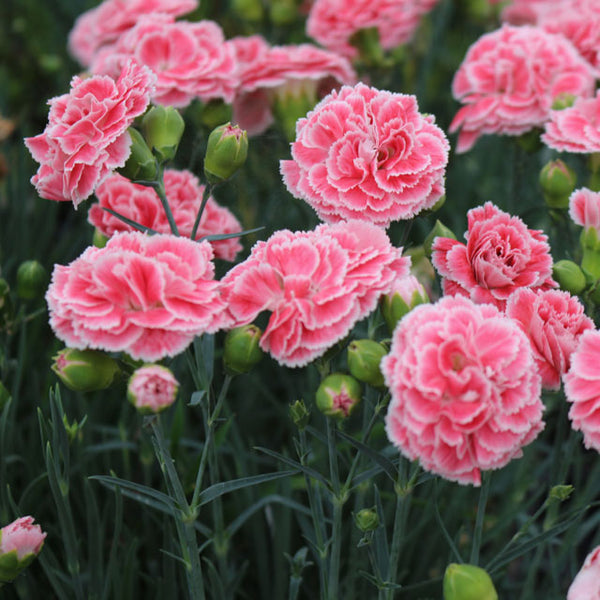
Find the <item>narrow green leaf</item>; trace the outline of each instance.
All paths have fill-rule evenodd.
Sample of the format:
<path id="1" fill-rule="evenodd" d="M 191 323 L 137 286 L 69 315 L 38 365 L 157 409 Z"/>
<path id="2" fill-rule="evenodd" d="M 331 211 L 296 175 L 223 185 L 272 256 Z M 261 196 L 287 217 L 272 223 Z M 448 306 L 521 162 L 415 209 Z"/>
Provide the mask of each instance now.
<path id="1" fill-rule="evenodd" d="M 326 488 L 330 489 L 330 484 L 326 478 L 322 474 L 317 471 L 279 453 L 266 448 L 257 446 L 255 449 L 268 455 L 292 467 L 297 470 L 301 471 L 307 475 L 323 484 Z"/>
<path id="2" fill-rule="evenodd" d="M 266 228 L 262 225 L 261 227 L 245 230 L 239 232 L 226 234 L 216 234 L 204 236 L 197 241 L 216 241 L 233 238 L 240 237 L 246 235 L 253 234 Z"/>
<path id="3" fill-rule="evenodd" d="M 128 225 L 139 231 L 146 233 L 155 234 L 160 233 L 148 227 L 142 225 L 109 208 L 102 207 L 102 209 L 109 213 Z"/>

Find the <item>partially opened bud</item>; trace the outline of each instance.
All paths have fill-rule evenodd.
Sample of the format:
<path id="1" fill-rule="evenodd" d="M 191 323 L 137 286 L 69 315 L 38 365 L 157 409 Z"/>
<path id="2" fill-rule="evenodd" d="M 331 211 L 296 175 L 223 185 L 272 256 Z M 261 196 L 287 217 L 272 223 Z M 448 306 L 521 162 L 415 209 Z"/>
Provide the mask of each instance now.
<path id="1" fill-rule="evenodd" d="M 157 170 L 156 159 L 139 131 L 131 126 L 128 131 L 132 141 L 130 154 L 124 166 L 118 172 L 132 181 L 141 180 L 153 180 L 157 174 Z"/>
<path id="2" fill-rule="evenodd" d="M 100 248 L 104 248 L 107 243 L 109 238 L 103 234 L 101 232 L 98 228 L 95 228 L 93 233 L 92 242 L 95 247 Z"/>
<path id="3" fill-rule="evenodd" d="M 28 300 L 34 299 L 43 296 L 44 291 L 48 283 L 48 278 L 47 273 L 43 266 L 36 260 L 29 260 L 20 264 L 17 273 L 17 293 L 20 298 Z"/>
<path id="4" fill-rule="evenodd" d="M 572 261 L 568 260 L 560 260 L 553 264 L 553 277 L 558 283 L 561 289 L 569 292 L 572 294 L 579 294 L 585 289 L 587 284 L 585 275 L 580 267 Z"/>
<path id="5" fill-rule="evenodd" d="M 179 385 L 172 372 L 168 368 L 155 364 L 140 367 L 136 370 L 129 379 L 127 393 L 128 400 L 142 413 L 146 414 L 159 412 L 172 405 L 176 398 Z"/>
<path id="6" fill-rule="evenodd" d="M 177 149 L 185 128 L 184 120 L 178 110 L 171 106 L 167 106 L 157 105 L 148 111 L 142 119 L 142 127 L 147 144 L 161 161 L 165 161 L 173 159 L 176 153 Z"/>
<path id="7" fill-rule="evenodd" d="M 23 569 L 32 562 L 42 549 L 46 533 L 42 532 L 41 527 L 34 524 L 34 518 L 30 516 L 25 516 L 0 529 L 0 583 L 6 583 L 15 579 Z"/>
<path id="8" fill-rule="evenodd" d="M 346 417 L 351 413 L 361 400 L 361 384 L 352 376 L 340 373 L 335 373 L 326 377 L 321 383 L 316 393 L 316 402 L 318 409 L 326 415 L 342 419 Z"/>
<path id="9" fill-rule="evenodd" d="M 348 347 L 347 356 L 348 368 L 352 376 L 358 380 L 376 387 L 380 387 L 384 386 L 384 379 L 379 366 L 381 360 L 389 351 L 380 343 L 369 339 L 353 340 Z"/>
<path id="10" fill-rule="evenodd" d="M 559 209 L 567 209 L 569 206 L 569 197 L 575 188 L 576 182 L 576 173 L 561 160 L 555 160 L 547 163 L 541 170 L 539 179 L 543 192 L 546 203 L 550 208 Z"/>
<path id="11" fill-rule="evenodd" d="M 429 303 L 429 298 L 425 288 L 416 277 L 412 275 L 408 275 L 395 281 L 390 292 L 381 298 L 380 305 L 382 314 L 390 332 L 393 332 L 398 321 L 419 304 Z"/>
<path id="12" fill-rule="evenodd" d="M 119 371 L 119 367 L 116 361 L 104 352 L 93 350 L 81 350 L 70 348 L 66 348 L 54 356 L 54 362 L 51 368 L 64 384 L 72 390 L 82 392 L 89 392 L 101 390 L 110 386 L 115 376 Z"/>
<path id="13" fill-rule="evenodd" d="M 219 183 L 228 179 L 245 163 L 248 149 L 248 140 L 246 131 L 237 126 L 226 123 L 214 129 L 209 136 L 204 164 L 204 172 L 209 182 L 213 184 Z"/>
<path id="14" fill-rule="evenodd" d="M 436 237 L 440 237 L 449 238 L 456 240 L 456 236 L 453 231 L 444 225 L 440 220 L 436 220 L 436 222 L 434 226 L 430 232 L 426 237 L 423 242 L 423 246 L 425 254 L 430 259 L 432 252 L 432 246 L 434 241 Z"/>
<path id="15" fill-rule="evenodd" d="M 359 530 L 363 532 L 374 531 L 379 525 L 379 520 L 378 515 L 375 508 L 366 508 L 361 510 L 354 516 L 356 525 Z"/>
<path id="16" fill-rule="evenodd" d="M 451 563 L 447 568 L 444 575 L 443 588 L 444 600 L 497 600 L 498 596 L 492 581 L 487 572 L 483 569 L 475 565 Z"/>
<path id="17" fill-rule="evenodd" d="M 235 375 L 249 372 L 262 358 L 264 354 L 259 344 L 262 333 L 261 329 L 253 324 L 249 324 L 230 330 L 227 334 L 224 343 L 223 359 L 225 367 L 229 373 Z"/>

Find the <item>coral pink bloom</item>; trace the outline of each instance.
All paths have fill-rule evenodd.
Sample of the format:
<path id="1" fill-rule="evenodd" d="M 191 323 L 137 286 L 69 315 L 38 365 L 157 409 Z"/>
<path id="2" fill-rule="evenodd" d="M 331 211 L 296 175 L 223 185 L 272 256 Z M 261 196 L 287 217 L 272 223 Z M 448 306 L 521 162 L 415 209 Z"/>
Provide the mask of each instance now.
<path id="1" fill-rule="evenodd" d="M 467 152 L 482 134 L 520 135 L 536 127 L 541 127 L 550 117 L 550 109 L 556 97 L 566 94 L 577 96 L 591 96 L 595 89 L 595 77 L 593 69 L 578 53 L 571 43 L 560 35 L 548 33 L 539 28 L 526 26 L 516 27 L 505 25 L 501 29 L 485 35 L 472 45 L 454 77 L 452 88 L 454 97 L 465 105 L 456 114 L 450 126 L 450 132 L 460 131 L 456 152 Z"/>
<path id="2" fill-rule="evenodd" d="M 127 396 L 131 403 L 139 410 L 143 412 L 159 412 L 172 405 L 176 398 L 179 383 L 169 369 L 160 365 L 154 364 L 144 366 L 135 370 L 128 383 Z"/>
<path id="3" fill-rule="evenodd" d="M 595 229 L 600 235 L 600 193 L 592 191 L 586 188 L 581 188 L 573 192 L 569 199 L 569 214 L 571 218 L 576 224 L 588 229 Z"/>
<path id="4" fill-rule="evenodd" d="M 46 297 L 50 313 L 50 324 L 56 335 L 70 347 L 126 352 L 136 360 L 153 361 L 182 352 L 196 335 L 217 330 L 225 325 L 224 316 L 225 307 L 221 299 L 218 282 L 214 280 L 213 252 L 209 242 L 195 242 L 188 239 L 166 235 L 148 236 L 138 232 L 116 233 L 102 249 L 90 247 L 77 259 L 67 266 L 56 265 Z"/>
<path id="5" fill-rule="evenodd" d="M 109 237 L 119 231 L 132 231 L 135 229 L 103 209 L 110 209 L 158 233 L 171 233 L 170 226 L 159 198 L 154 189 L 133 183 L 121 175 L 114 174 L 109 177 L 97 188 L 96 193 L 99 202 L 91 207 L 88 214 L 88 219 L 104 236 Z M 179 232 L 183 237 L 190 237 L 196 217 L 202 201 L 204 187 L 191 172 L 166 169 L 164 173 L 165 192 Z M 210 196 L 204 208 L 202 217 L 196 236 L 197 240 L 209 235 L 237 233 L 242 230 L 240 223 L 228 209 L 220 205 Z M 242 247 L 237 237 L 211 242 L 216 258 L 233 261 Z"/>
<path id="6" fill-rule="evenodd" d="M 490 303 L 503 310 L 509 296 L 517 289 L 523 287 L 549 289 L 557 285 L 552 279 L 552 259 L 546 235 L 537 230 L 530 230 L 519 217 L 511 216 L 489 202 L 468 212 L 468 230 L 465 234 L 466 245 L 450 238 L 436 237 L 432 247 L 432 263 L 443 278 L 442 283 L 444 294 L 469 296 L 475 303 Z"/>
<path id="7" fill-rule="evenodd" d="M 600 546 L 598 546 L 587 556 L 581 569 L 576 576 L 568 590 L 567 596 L 567 600 L 600 600 Z"/>
<path id="8" fill-rule="evenodd" d="M 576 153 L 591 153 L 600 152 L 600 92 L 597 92 L 595 98 L 578 98 L 571 107 L 560 110 L 552 110 L 550 114 L 550 120 L 545 123 L 545 132 L 542 136 L 543 142 L 551 148 L 561 151 Z"/>
<path id="9" fill-rule="evenodd" d="M 401 257 L 401 249 L 393 248 L 384 230 L 365 222 L 353 221 L 334 225 L 322 225 L 313 231 L 295 233 L 285 230 L 277 232 L 265 242 L 257 242 L 247 260 L 233 268 L 223 279 L 224 298 L 235 325 L 249 324 L 260 313 L 266 310 L 272 313 L 260 343 L 261 348 L 270 353 L 281 364 L 292 367 L 304 366 L 319 356 L 350 332 L 355 323 L 374 310 L 381 295 L 387 292 L 395 279 L 408 274 L 410 259 Z"/>
<path id="10" fill-rule="evenodd" d="M 391 349 L 380 365 L 392 397 L 386 418 L 386 429 L 389 440 L 409 459 L 418 459 L 425 469 L 460 483 L 480 485 L 480 471 L 500 468 L 521 455 L 521 448 L 532 441 L 543 427 L 540 377 L 535 366 L 529 341 L 517 325 L 491 305 L 476 305 L 463 297 L 444 297 L 437 304 L 417 306 L 400 321 L 394 332 Z"/>
<path id="11" fill-rule="evenodd" d="M 571 296 L 568 292 L 556 290 L 536 291 L 526 288 L 521 288 L 511 295 L 506 306 L 506 315 L 514 320 L 529 337 L 532 347 L 535 361 L 542 378 L 542 388 L 556 390 L 560 387 L 561 376 L 569 369 L 571 355 L 577 346 L 579 338 L 584 331 L 594 328 L 594 322 L 585 315 L 583 306 L 576 297 Z"/>
<path id="12" fill-rule="evenodd" d="M 434 116 L 419 114 L 415 96 L 380 91 L 360 83 L 353 87 L 345 86 L 338 92 L 334 91 L 322 100 L 305 118 L 297 120 L 296 139 L 291 148 L 293 160 L 281 160 L 281 171 L 288 190 L 296 197 L 306 200 L 325 223 L 359 218 L 386 227 L 393 221 L 411 218 L 424 209 L 432 207 L 444 193 L 444 175 L 448 157 L 449 144 L 445 135 L 434 123 Z"/>
<path id="13" fill-rule="evenodd" d="M 26 516 L 20 518 L 0 529 L 0 556 L 16 551 L 17 557 L 19 561 L 31 555 L 37 555 L 41 551 L 45 538 L 47 534 L 42 531 L 39 525 L 34 524 L 34 518 L 30 516 Z"/>
<path id="14" fill-rule="evenodd" d="M 124 62 L 132 58 L 137 62 L 150 68 L 157 76 L 156 89 L 151 101 L 155 103 L 177 107 L 186 107 L 196 98 L 205 102 L 219 98 L 227 102 L 232 101 L 237 83 L 236 66 L 233 49 L 226 41 L 219 25 L 211 21 L 189 22 L 176 22 L 169 15 L 155 14 L 140 18 L 137 25 L 121 36 L 113 46 L 99 51 L 90 67 L 92 72 L 114 76 Z"/>
<path id="15" fill-rule="evenodd" d="M 146 110 L 153 89 L 154 77 L 148 69 L 129 62 L 115 81 L 109 77 L 98 76 L 87 79 L 73 78 L 70 93 L 51 99 L 48 124 L 42 134 L 25 139 L 25 143 L 35 160 L 41 164 L 32 181 L 41 197 L 59 201 L 72 201 L 75 207 L 92 194 L 97 186 L 115 169 L 124 165 L 130 153 L 131 139 L 127 131 L 134 119 Z"/>
<path id="16" fill-rule="evenodd" d="M 358 55 L 358 51 L 351 43 L 351 37 L 362 29 L 377 28 L 381 48 L 391 49 L 409 42 L 419 25 L 421 18 L 434 7 L 438 0 L 356 0 L 349 2 L 342 0 L 316 0 L 311 7 L 307 22 L 307 34 L 327 48 L 351 59 Z"/>
<path id="17" fill-rule="evenodd" d="M 594 449 L 600 453 L 600 370 L 598 366 L 600 362 L 600 331 L 592 330 L 586 332 L 581 336 L 579 344 L 575 351 L 571 356 L 571 367 L 563 378 L 567 400 L 572 403 L 569 414 L 574 429 L 582 431 L 585 447 Z"/>
<path id="18" fill-rule="evenodd" d="M 273 120 L 270 108 L 275 98 L 289 95 L 304 95 L 313 105 L 333 89 L 342 85 L 355 83 L 356 75 L 350 63 L 343 57 L 309 44 L 278 46 L 271 47 L 261 36 L 255 35 L 248 37 L 238 37 L 231 40 L 237 52 L 239 85 L 233 107 L 234 111 L 233 120 L 251 135 L 256 135 L 266 130 Z"/>
<path id="19" fill-rule="evenodd" d="M 193 11 L 198 5 L 198 0 L 104 0 L 100 5 L 87 11 L 78 17 L 72 30 L 69 35 L 69 49 L 71 53 L 83 66 L 89 67 L 100 48 L 113 44 L 119 36 L 133 27 L 142 15 L 157 13 L 162 13 L 177 16 Z"/>

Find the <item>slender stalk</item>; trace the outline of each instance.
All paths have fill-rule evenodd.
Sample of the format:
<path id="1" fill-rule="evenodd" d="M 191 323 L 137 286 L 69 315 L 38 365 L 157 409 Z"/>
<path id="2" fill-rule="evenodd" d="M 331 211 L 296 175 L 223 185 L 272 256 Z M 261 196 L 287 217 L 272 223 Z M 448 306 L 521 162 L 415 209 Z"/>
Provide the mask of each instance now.
<path id="1" fill-rule="evenodd" d="M 161 168 L 159 175 L 159 179 L 151 184 L 155 190 L 160 200 L 166 215 L 171 231 L 174 235 L 178 236 L 180 235 L 171 210 L 166 194 L 163 177 L 163 173 Z"/>
<path id="2" fill-rule="evenodd" d="M 332 487 L 333 519 L 329 575 L 329 582 L 328 597 L 332 600 L 337 600 L 338 596 L 339 582 L 340 559 L 342 539 L 342 516 L 343 506 L 345 499 L 340 492 L 340 485 L 335 438 L 335 429 L 336 425 L 332 418 L 327 418 L 327 434 L 329 458 L 330 472 Z"/>
<path id="3" fill-rule="evenodd" d="M 484 472 L 482 478 L 482 484 L 480 493 L 475 526 L 473 536 L 473 541 L 470 558 L 470 564 L 477 565 L 479 560 L 479 556 L 482 536 L 483 524 L 488 497 L 490 488 L 491 474 L 490 472 Z"/>
<path id="4" fill-rule="evenodd" d="M 197 213 L 190 237 L 193 240 L 195 240 L 197 232 L 204 210 L 209 198 L 212 191 L 213 186 L 207 182 L 204 188 L 201 204 Z"/>

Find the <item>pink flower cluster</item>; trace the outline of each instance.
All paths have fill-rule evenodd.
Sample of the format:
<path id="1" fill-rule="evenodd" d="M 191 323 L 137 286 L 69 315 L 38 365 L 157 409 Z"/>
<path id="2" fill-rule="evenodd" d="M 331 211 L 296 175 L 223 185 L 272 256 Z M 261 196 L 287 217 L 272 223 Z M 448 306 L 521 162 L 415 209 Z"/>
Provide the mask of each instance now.
<path id="1" fill-rule="evenodd" d="M 590 97 L 595 91 L 595 74 L 592 68 L 579 54 L 572 44 L 561 35 L 549 33 L 539 28 L 526 26 L 516 27 L 505 25 L 500 29 L 483 36 L 470 47 L 464 60 L 455 75 L 452 86 L 453 96 L 465 105 L 456 114 L 450 125 L 450 133 L 460 130 L 456 152 L 467 152 L 482 134 L 520 135 L 536 127 L 541 127 L 549 118 L 553 102 L 559 96 L 567 94 Z"/>
<path id="2" fill-rule="evenodd" d="M 567 594 L 567 600 L 600 600 L 600 546 L 597 546 L 586 558 L 582 567 L 572 582 Z"/>
<path id="3" fill-rule="evenodd" d="M 563 378 L 566 398 L 572 404 L 569 413 L 573 428 L 583 433 L 585 448 L 593 448 L 600 453 L 600 371 L 597 367 L 600 363 L 600 331 L 596 330 L 585 331 L 581 337 L 576 350 L 571 356 L 571 367 Z"/>
<path id="4" fill-rule="evenodd" d="M 41 165 L 31 181 L 42 198 L 60 201 L 72 201 L 75 207 L 92 194 L 97 186 L 115 169 L 124 165 L 130 153 L 131 139 L 127 131 L 134 119 L 146 110 L 153 90 L 154 78 L 150 70 L 129 61 L 114 81 L 109 77 L 99 76 L 83 79 L 76 77 L 71 81 L 71 92 L 50 100 L 48 124 L 42 134 L 25 139 L 25 143 L 35 160 Z"/>
<path id="5" fill-rule="evenodd" d="M 41 551 L 45 538 L 47 534 L 42 531 L 39 525 L 34 524 L 34 518 L 30 516 L 25 516 L 18 519 L 0 529 L 0 556 L 15 551 L 19 562 L 31 555 L 37 555 Z"/>
<path id="6" fill-rule="evenodd" d="M 543 427 L 540 377 L 536 370 L 529 340 L 516 324 L 490 304 L 476 305 L 464 297 L 445 297 L 436 303 L 418 306 L 406 315 L 395 328 L 390 353 L 381 361 L 381 368 L 392 397 L 386 418 L 386 429 L 389 439 L 409 459 L 418 459 L 425 469 L 464 484 L 480 485 L 482 470 L 499 469 L 521 454 L 521 448 L 532 441 Z"/>
<path id="7" fill-rule="evenodd" d="M 211 21 L 190 22 L 174 20 L 172 16 L 165 14 L 152 14 L 140 18 L 135 26 L 123 33 L 112 45 L 100 50 L 95 56 L 91 68 L 92 73 L 115 76 L 126 62 L 131 59 L 151 69 L 156 75 L 156 88 L 151 100 L 155 103 L 177 107 L 186 107 L 196 98 L 205 102 L 216 99 L 232 102 L 237 84 L 236 63 L 233 49 L 230 43 L 226 41 L 219 25 Z"/>
<path id="8" fill-rule="evenodd" d="M 572 106 L 564 109 L 551 111 L 550 118 L 545 125 L 545 132 L 542 136 L 543 142 L 548 146 L 559 151 L 564 151 L 576 153 L 589 153 L 600 152 L 600 92 L 597 92 L 595 98 L 577 98 Z"/>
<path id="9" fill-rule="evenodd" d="M 157 364 L 151 364 L 136 369 L 129 380 L 127 392 L 128 398 L 137 409 L 143 412 L 159 412 L 167 408 L 174 403 L 178 391 L 179 383 L 169 369 Z"/>
<path id="10" fill-rule="evenodd" d="M 78 17 L 69 36 L 69 48 L 72 55 L 85 67 L 89 67 L 100 49 L 114 44 L 120 35 L 132 28 L 143 15 L 158 13 L 167 14 L 176 17 L 192 11 L 198 6 L 198 0 L 104 0 L 100 5 L 87 11 Z"/>
<path id="11" fill-rule="evenodd" d="M 97 188 L 96 193 L 99 202 L 91 207 L 88 214 L 88 219 L 103 235 L 110 237 L 120 231 L 134 231 L 132 227 L 105 210 L 110 209 L 158 233 L 170 233 L 170 226 L 159 198 L 155 191 L 151 188 L 133 183 L 121 175 L 114 174 L 109 177 Z M 198 210 L 201 204 L 204 187 L 191 172 L 165 169 L 164 174 L 165 192 L 179 232 L 182 236 L 190 237 Z M 195 240 L 209 235 L 237 233 L 242 230 L 240 223 L 228 209 L 220 205 L 210 196 L 204 209 Z M 217 258 L 233 261 L 242 247 L 237 237 L 210 242 Z"/>
<path id="12" fill-rule="evenodd" d="M 334 91 L 326 97 L 304 118 L 297 122 L 297 137 L 291 148 L 293 160 L 281 160 L 281 171 L 287 188 L 294 196 L 305 200 L 314 208 L 321 219 L 326 222 L 354 219 L 361 219 L 386 227 L 393 221 L 411 218 L 426 208 L 431 208 L 444 193 L 444 176 L 448 157 L 449 145 L 445 134 L 435 125 L 433 117 L 419 114 L 415 96 L 382 91 L 360 83 L 353 87 L 345 86 L 338 92 Z"/>
<path id="13" fill-rule="evenodd" d="M 239 82 L 233 106 L 233 120 L 251 135 L 257 135 L 266 130 L 273 120 L 271 108 L 274 96 L 288 94 L 305 94 L 316 102 L 334 88 L 342 85 L 355 83 L 356 75 L 350 63 L 343 57 L 309 44 L 278 46 L 271 47 L 260 34 L 247 37 L 238 37 L 231 40 L 237 58 Z"/>
<path id="14" fill-rule="evenodd" d="M 351 59 L 357 57 L 358 51 L 351 43 L 353 35 L 364 29 L 376 28 L 382 49 L 391 49 L 409 42 L 420 24 L 421 18 L 433 8 L 438 0 L 357 0 L 350 2 L 343 0 L 316 0 L 310 9 L 306 29 L 308 35 L 327 48 Z"/>
<path id="15" fill-rule="evenodd" d="M 219 292 L 219 284 L 214 279 L 213 250 L 208 242 L 198 242 L 169 235 L 148 236 L 138 232 L 116 233 L 102 249 L 90 247 L 78 258 L 67 266 L 56 265 L 46 297 L 50 313 L 50 324 L 57 337 L 71 347 L 127 352 L 135 360 L 155 361 L 167 356 L 173 356 L 183 351 L 196 335 L 217 330 L 225 326 L 225 307 Z"/>
<path id="16" fill-rule="evenodd" d="M 540 231 L 528 229 L 519 217 L 512 216 L 488 202 L 484 206 L 472 209 L 468 213 L 468 230 L 465 234 L 466 245 L 450 238 L 436 237 L 432 246 L 432 262 L 441 276 L 444 294 L 468 296 L 476 303 L 490 303 L 503 310 L 510 295 L 520 287 L 549 289 L 557 285 L 552 279 L 552 259 L 546 235 Z"/>
<path id="17" fill-rule="evenodd" d="M 269 322 L 260 342 L 261 348 L 269 353 L 281 364 L 293 367 L 304 366 L 319 356 L 350 332 L 355 323 L 374 310 L 381 295 L 389 291 L 393 281 L 408 274 L 410 259 L 401 257 L 401 249 L 394 248 L 383 230 L 367 222 L 353 221 L 330 225 L 322 225 L 309 232 L 278 231 L 265 242 L 258 242 L 253 248 L 249 258 L 232 269 L 223 279 L 223 298 L 236 326 L 249 323 L 263 311 L 272 312 Z"/>

